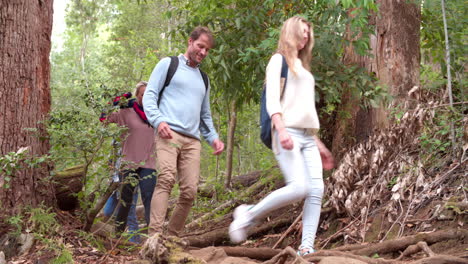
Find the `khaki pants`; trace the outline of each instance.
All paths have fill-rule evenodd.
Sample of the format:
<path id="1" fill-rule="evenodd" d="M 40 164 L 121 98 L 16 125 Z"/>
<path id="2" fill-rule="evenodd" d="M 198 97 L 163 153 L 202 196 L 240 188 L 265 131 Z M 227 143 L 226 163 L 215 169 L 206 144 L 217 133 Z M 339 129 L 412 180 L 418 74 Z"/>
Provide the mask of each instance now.
<path id="1" fill-rule="evenodd" d="M 166 215 L 168 204 L 168 199 L 172 189 L 176 181 L 176 174 L 178 176 L 180 191 L 179 198 L 168 225 L 168 234 L 177 236 L 184 228 L 185 222 L 196 196 L 200 170 L 200 164 L 201 142 L 198 140 L 172 131 L 172 139 L 162 139 L 158 134 L 155 139 L 156 145 L 156 154 L 157 158 L 156 165 L 158 173 L 158 178 L 151 202 L 151 212 L 149 228 L 149 234 L 150 236 L 156 233 L 161 233 Z"/>

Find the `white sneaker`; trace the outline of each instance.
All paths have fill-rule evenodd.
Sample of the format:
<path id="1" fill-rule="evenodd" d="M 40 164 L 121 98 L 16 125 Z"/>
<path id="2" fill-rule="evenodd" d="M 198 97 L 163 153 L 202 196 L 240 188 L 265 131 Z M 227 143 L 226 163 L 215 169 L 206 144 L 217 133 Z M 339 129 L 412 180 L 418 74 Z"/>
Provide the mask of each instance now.
<path id="1" fill-rule="evenodd" d="M 234 221 L 230 224 L 229 231 L 229 235 L 232 243 L 238 244 L 239 243 L 247 239 L 247 233 L 248 229 L 251 225 L 251 217 L 248 211 L 252 206 L 253 205 L 245 205 L 245 204 L 237 207 L 234 211 L 233 215 Z"/>

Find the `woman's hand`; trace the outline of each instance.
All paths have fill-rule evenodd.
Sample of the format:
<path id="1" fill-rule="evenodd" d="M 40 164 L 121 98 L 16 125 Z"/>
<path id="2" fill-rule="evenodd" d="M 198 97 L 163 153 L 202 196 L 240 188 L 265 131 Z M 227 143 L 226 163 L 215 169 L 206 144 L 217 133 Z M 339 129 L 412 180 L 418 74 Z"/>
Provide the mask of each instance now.
<path id="1" fill-rule="evenodd" d="M 282 120 L 282 116 L 281 113 L 276 113 L 271 116 L 271 119 L 273 123 L 273 125 L 276 130 L 277 131 L 280 143 L 283 149 L 290 150 L 292 150 L 294 146 L 293 141 L 291 137 L 287 131 Z"/>
<path id="2" fill-rule="evenodd" d="M 318 147 L 320 154 L 322 162 L 322 166 L 324 170 L 331 170 L 333 167 L 334 169 L 334 159 L 332 154 L 325 145 L 321 142 L 319 138 L 315 136 L 314 138 Z"/>
<path id="3" fill-rule="evenodd" d="M 280 143 L 283 149 L 290 150 L 292 150 L 294 146 L 294 143 L 291 137 L 287 131 L 286 129 L 281 130 L 283 131 L 278 132 L 278 136 L 279 136 Z"/>

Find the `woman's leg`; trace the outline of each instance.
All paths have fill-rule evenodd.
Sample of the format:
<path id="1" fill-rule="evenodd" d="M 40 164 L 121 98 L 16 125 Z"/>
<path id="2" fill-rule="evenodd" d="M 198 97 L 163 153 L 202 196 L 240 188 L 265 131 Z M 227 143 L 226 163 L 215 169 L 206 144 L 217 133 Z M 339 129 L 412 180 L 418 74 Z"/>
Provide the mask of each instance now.
<path id="1" fill-rule="evenodd" d="M 120 233 L 124 232 L 127 224 L 127 220 L 131 206 L 133 201 L 134 191 L 137 184 L 138 184 L 137 179 L 137 172 L 134 170 L 128 170 L 123 173 L 124 184 L 122 188 L 120 205 L 117 209 L 116 220 L 116 232 Z"/>
<path id="2" fill-rule="evenodd" d="M 104 217 L 107 218 L 111 217 L 115 210 L 116 205 L 117 207 L 118 202 L 117 191 L 114 191 L 108 199 L 104 207 L 103 212 Z"/>
<path id="3" fill-rule="evenodd" d="M 146 224 L 149 225 L 150 216 L 151 202 L 156 183 L 156 170 L 152 169 L 144 168 L 140 168 L 139 171 L 139 176 L 140 180 L 139 184 L 141 192 L 142 201 L 145 209 L 145 216 Z"/>
<path id="4" fill-rule="evenodd" d="M 322 166 L 321 159 L 318 148 L 312 137 L 308 137 L 304 146 L 303 153 L 305 160 L 307 172 L 307 184 L 310 188 L 304 203 L 303 224 L 302 239 L 301 248 L 310 249 L 311 254 L 314 250 L 314 242 L 318 226 L 320 216 L 323 192 L 324 192 L 324 186 L 322 172 Z"/>
<path id="5" fill-rule="evenodd" d="M 128 215 L 127 220 L 128 230 L 130 234 L 132 234 L 131 239 L 130 237 L 129 242 L 140 243 L 140 236 L 138 235 L 139 225 L 137 218 L 136 211 L 136 207 L 138 199 L 138 189 L 136 188 L 135 187 L 132 202 Z"/>
<path id="6" fill-rule="evenodd" d="M 282 148 L 280 143 L 279 143 L 277 134 L 274 135 L 278 145 L 279 152 L 276 156 L 277 160 L 285 179 L 286 185 L 270 194 L 249 210 L 250 214 L 254 220 L 260 219 L 266 216 L 269 212 L 305 198 L 308 192 L 307 175 L 306 165 L 302 150 L 304 139 L 303 131 L 295 129 L 287 129 L 294 142 L 294 148 L 291 150 L 286 150 Z"/>

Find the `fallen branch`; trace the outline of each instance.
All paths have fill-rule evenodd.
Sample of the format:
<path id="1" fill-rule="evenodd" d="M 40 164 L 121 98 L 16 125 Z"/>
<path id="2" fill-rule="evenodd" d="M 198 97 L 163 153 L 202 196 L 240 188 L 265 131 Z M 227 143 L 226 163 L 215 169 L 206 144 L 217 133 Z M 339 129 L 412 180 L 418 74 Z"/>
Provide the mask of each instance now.
<path id="1" fill-rule="evenodd" d="M 284 239 L 291 231 L 294 227 L 301 219 L 303 215 L 303 213 L 302 211 L 291 225 L 282 235 L 275 244 L 272 248 L 275 249 Z"/>
<path id="2" fill-rule="evenodd" d="M 84 231 L 90 231 L 92 226 L 94 222 L 94 220 L 98 213 L 104 206 L 106 202 L 111 195 L 119 186 L 120 182 L 112 182 L 107 188 L 103 195 L 100 197 L 92 209 L 87 213 L 86 218 L 84 229 Z"/>
<path id="3" fill-rule="evenodd" d="M 336 232 L 332 235 L 330 236 L 324 241 L 322 243 L 321 249 L 325 249 L 323 248 L 333 239 L 337 237 L 345 230 L 354 224 L 359 219 L 356 219 L 352 221 L 347 225 Z"/>
<path id="4" fill-rule="evenodd" d="M 195 227 L 206 221 L 206 220 L 211 218 L 219 212 L 223 210 L 239 203 L 243 198 L 247 197 L 251 197 L 257 190 L 265 188 L 265 184 L 263 180 L 259 181 L 248 188 L 237 196 L 241 198 L 240 199 L 236 199 L 230 200 L 222 204 L 216 208 L 198 218 L 187 225 L 186 226 L 187 230 Z M 265 181 L 269 181 L 273 180 L 276 176 L 277 175 L 271 174 L 265 178 Z"/>

